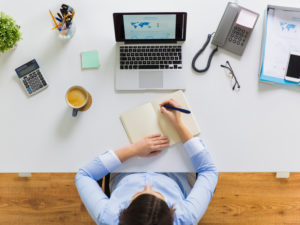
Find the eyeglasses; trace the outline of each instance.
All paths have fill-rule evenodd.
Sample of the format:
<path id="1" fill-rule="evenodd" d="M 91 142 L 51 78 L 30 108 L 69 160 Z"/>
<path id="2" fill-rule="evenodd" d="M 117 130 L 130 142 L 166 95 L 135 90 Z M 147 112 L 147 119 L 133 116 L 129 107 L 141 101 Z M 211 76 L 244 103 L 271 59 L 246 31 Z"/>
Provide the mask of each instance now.
<path id="1" fill-rule="evenodd" d="M 220 66 L 229 70 L 229 72 L 230 70 L 229 75 L 234 82 L 232 89 L 233 90 L 235 90 L 236 86 L 239 91 L 240 87 L 240 86 L 239 82 L 238 82 L 236 77 L 230 64 L 229 61 L 226 61 L 226 65 L 220 65 Z"/>

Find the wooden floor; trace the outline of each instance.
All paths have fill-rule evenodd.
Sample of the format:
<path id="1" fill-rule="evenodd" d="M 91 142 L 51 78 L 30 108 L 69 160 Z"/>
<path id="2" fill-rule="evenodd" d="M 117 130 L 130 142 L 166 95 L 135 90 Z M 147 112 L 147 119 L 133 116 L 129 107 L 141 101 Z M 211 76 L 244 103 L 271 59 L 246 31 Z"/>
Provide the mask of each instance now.
<path id="1" fill-rule="evenodd" d="M 202 219 L 199 224 L 204 225 L 222 225 L 236 224 L 243 225 L 292 225 L 300 224 L 300 173 L 292 173 L 288 180 L 276 179 L 274 173 L 221 173 L 216 191 L 212 201 L 205 215 Z M 75 174 L 59 174 L 35 174 L 30 178 L 19 178 L 17 174 L 0 174 L 0 224 L 7 225 L 70 225 L 86 225 L 95 224 L 89 216 L 79 198 L 74 183 L 74 178 Z"/>

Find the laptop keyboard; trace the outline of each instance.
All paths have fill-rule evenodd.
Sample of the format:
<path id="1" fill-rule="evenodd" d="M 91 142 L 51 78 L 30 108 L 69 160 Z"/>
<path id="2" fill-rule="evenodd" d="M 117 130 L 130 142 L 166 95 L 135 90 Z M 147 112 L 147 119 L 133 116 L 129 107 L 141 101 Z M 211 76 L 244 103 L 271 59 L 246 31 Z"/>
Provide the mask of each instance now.
<path id="1" fill-rule="evenodd" d="M 131 45 L 129 46 L 120 46 L 120 69 L 130 70 L 135 69 L 182 69 L 182 56 L 181 45 L 149 45 L 151 46 L 143 45 L 139 45 L 135 46 Z"/>

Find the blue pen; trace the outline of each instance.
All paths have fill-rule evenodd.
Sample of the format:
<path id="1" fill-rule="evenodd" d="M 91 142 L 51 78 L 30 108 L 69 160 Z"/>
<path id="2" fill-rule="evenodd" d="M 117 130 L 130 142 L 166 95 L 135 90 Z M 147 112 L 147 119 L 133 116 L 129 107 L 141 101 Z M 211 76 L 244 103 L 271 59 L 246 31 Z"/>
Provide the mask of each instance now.
<path id="1" fill-rule="evenodd" d="M 164 105 L 162 106 L 168 109 L 171 109 L 179 111 L 183 113 L 190 114 L 191 112 L 191 111 L 184 109 L 175 107 L 168 105 Z"/>

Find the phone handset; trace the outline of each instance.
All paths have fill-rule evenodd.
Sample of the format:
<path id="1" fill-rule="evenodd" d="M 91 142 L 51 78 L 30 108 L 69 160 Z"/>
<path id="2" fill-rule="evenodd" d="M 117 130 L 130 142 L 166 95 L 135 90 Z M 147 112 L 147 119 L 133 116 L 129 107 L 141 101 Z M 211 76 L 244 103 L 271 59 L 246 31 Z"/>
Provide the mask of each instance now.
<path id="1" fill-rule="evenodd" d="M 226 8 L 219 24 L 214 37 L 211 43 L 217 46 L 224 46 L 226 42 L 228 35 L 235 24 L 234 23 L 240 10 L 240 6 L 235 3 L 233 3 L 229 2 Z"/>
<path id="2" fill-rule="evenodd" d="M 215 33 L 209 34 L 207 39 L 205 43 L 201 49 L 197 52 L 192 61 L 192 68 L 197 72 L 206 72 L 209 68 L 214 54 L 218 51 L 218 47 L 220 47 L 238 55 L 242 55 L 249 39 L 249 37 L 256 23 L 259 14 L 244 8 L 235 3 L 229 2 L 227 6 L 220 22 Z M 195 64 L 197 59 L 201 53 L 205 50 L 213 35 L 215 35 L 211 43 L 217 47 L 213 49 L 210 55 L 206 66 L 204 69 L 200 69 L 196 68 Z"/>

